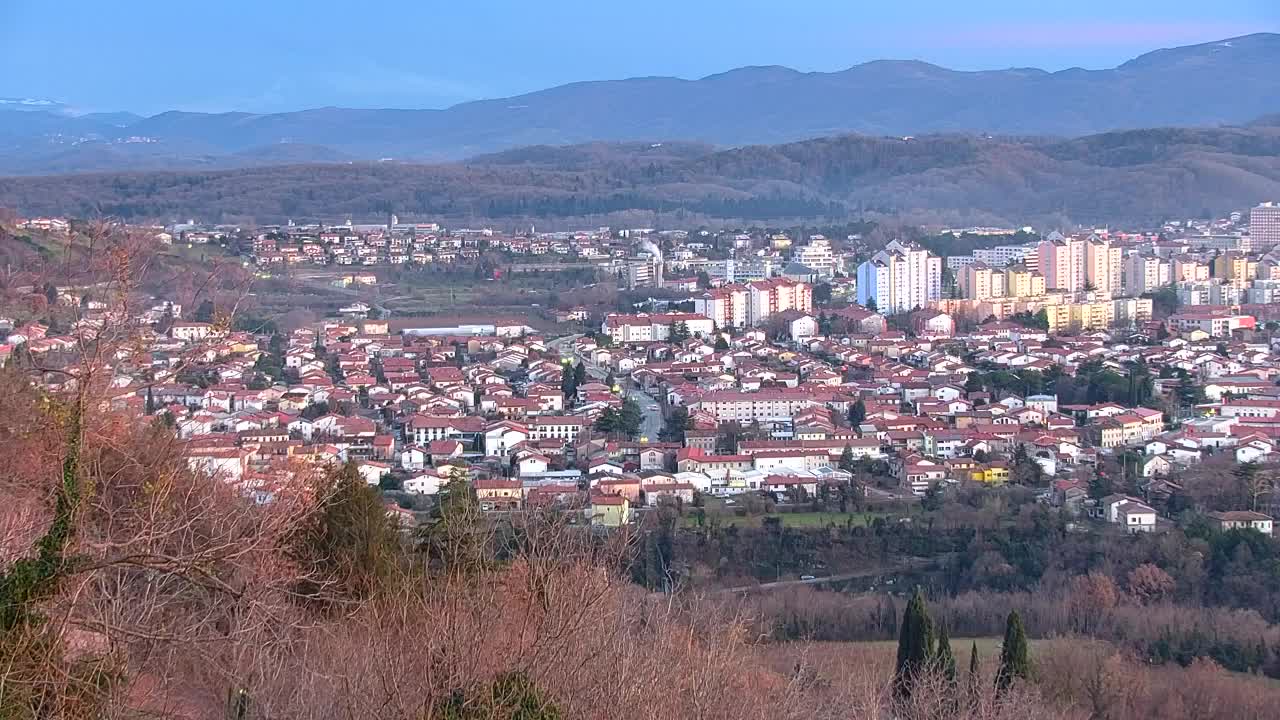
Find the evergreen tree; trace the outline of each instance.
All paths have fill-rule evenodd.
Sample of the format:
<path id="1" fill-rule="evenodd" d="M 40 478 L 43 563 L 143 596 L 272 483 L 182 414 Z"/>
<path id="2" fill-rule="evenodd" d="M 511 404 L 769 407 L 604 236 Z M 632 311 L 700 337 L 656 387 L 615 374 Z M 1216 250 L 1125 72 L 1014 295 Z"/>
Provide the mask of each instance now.
<path id="1" fill-rule="evenodd" d="M 419 533 L 422 549 L 447 572 L 469 574 L 483 568 L 486 563 L 486 539 L 480 531 L 482 519 L 482 508 L 471 484 L 464 475 L 455 474 L 441 489 L 429 520 Z"/>
<path id="2" fill-rule="evenodd" d="M 394 572 L 400 552 L 398 533 L 388 517 L 377 490 L 369 486 L 361 476 L 354 462 L 349 462 L 323 477 L 317 490 L 320 506 L 303 528 L 295 546 L 299 557 L 311 565 L 317 577 L 317 583 L 303 589 L 305 594 L 315 596 L 327 585 L 328 590 L 342 597 L 364 597 L 374 592 Z"/>
<path id="3" fill-rule="evenodd" d="M 574 370 L 571 365 L 565 364 L 562 369 L 562 374 L 560 387 L 565 399 L 566 403 L 571 402 L 572 398 L 576 397 L 578 384 Z"/>
<path id="4" fill-rule="evenodd" d="M 957 678 L 957 667 L 956 660 L 949 642 L 949 632 L 944 624 L 940 629 L 938 636 L 936 655 L 936 661 L 939 669 L 950 685 L 954 685 Z"/>
<path id="5" fill-rule="evenodd" d="M 972 372 L 966 377 L 966 381 L 964 387 L 966 393 L 972 393 L 984 391 L 985 385 L 981 377 L 978 372 Z"/>
<path id="6" fill-rule="evenodd" d="M 212 322 L 215 314 L 215 306 L 211 300 L 206 299 L 198 306 L 193 316 L 193 321 L 207 323 Z"/>
<path id="7" fill-rule="evenodd" d="M 981 676 L 979 656 L 976 641 L 973 641 L 971 650 L 968 678 L 970 702 L 976 704 L 978 699 L 981 687 Z"/>
<path id="8" fill-rule="evenodd" d="M 850 424 L 855 427 L 861 424 L 866 419 L 866 406 L 863 400 L 860 398 L 849 408 L 848 417 Z"/>
<path id="9" fill-rule="evenodd" d="M 840 455 L 838 465 L 839 469 L 849 472 L 853 472 L 856 464 L 852 450 L 851 445 L 846 443 Z"/>
<path id="10" fill-rule="evenodd" d="M 728 342 L 723 335 L 717 335 L 714 345 L 715 351 L 720 352 L 728 351 L 730 347 Z"/>
<path id="11" fill-rule="evenodd" d="M 149 416 L 155 414 L 156 408 L 152 387 L 148 385 L 145 403 L 145 413 Z"/>
<path id="12" fill-rule="evenodd" d="M 672 324 L 669 333 L 669 341 L 674 344 L 680 344 L 689 339 L 690 333 L 687 324 L 681 320 Z"/>
<path id="13" fill-rule="evenodd" d="M 595 421 L 593 428 L 597 431 L 609 435 L 620 431 L 620 414 L 615 408 L 606 408 Z"/>
<path id="14" fill-rule="evenodd" d="M 468 692 L 455 690 L 439 714 L 440 720 L 489 720 L 493 718 L 507 718 L 511 720 L 561 720 L 565 715 L 525 673 L 517 671 L 499 676 L 491 685 Z"/>
<path id="15" fill-rule="evenodd" d="M 587 374 L 584 363 L 577 363 L 573 368 L 575 388 L 587 383 Z"/>
<path id="16" fill-rule="evenodd" d="M 1183 371 L 1181 378 L 1175 392 L 1181 405 L 1187 408 L 1193 407 L 1198 404 L 1204 403 L 1207 400 L 1203 387 L 1193 381 L 1189 374 Z"/>
<path id="17" fill-rule="evenodd" d="M 1030 677 L 1031 666 L 1026 635 L 1020 617 L 1016 611 L 1010 611 L 1001 650 L 1000 665 L 996 680 L 997 687 L 1002 690 L 1007 689 L 1013 682 L 1015 678 L 1026 680 Z"/>
<path id="18" fill-rule="evenodd" d="M 1095 470 L 1094 476 L 1090 480 L 1088 486 L 1088 494 L 1091 499 L 1099 500 L 1112 494 L 1114 490 L 1112 482 L 1100 465 Z"/>
<path id="19" fill-rule="evenodd" d="M 909 698 L 920 674 L 926 670 L 934 652 L 934 628 L 921 591 L 918 586 L 904 613 L 899 632 L 899 641 L 893 686 L 895 697 L 901 700 Z"/>
<path id="20" fill-rule="evenodd" d="M 669 418 L 660 432 L 659 439 L 665 442 L 675 442 L 683 444 L 685 440 L 685 434 L 691 425 L 687 408 L 680 406 L 673 409 Z"/>
<path id="21" fill-rule="evenodd" d="M 961 701 L 957 676 L 957 663 L 950 644 L 949 634 L 944 624 L 939 631 L 937 645 L 933 661 L 935 669 L 943 676 L 948 703 L 953 712 L 958 709 Z"/>

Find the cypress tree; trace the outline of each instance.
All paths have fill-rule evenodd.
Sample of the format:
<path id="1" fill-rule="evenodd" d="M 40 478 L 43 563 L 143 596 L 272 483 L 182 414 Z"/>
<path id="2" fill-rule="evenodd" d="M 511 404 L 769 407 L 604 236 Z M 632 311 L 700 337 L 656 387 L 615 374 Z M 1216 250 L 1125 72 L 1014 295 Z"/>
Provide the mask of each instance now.
<path id="1" fill-rule="evenodd" d="M 934 647 L 934 629 L 921 590 L 917 587 L 916 591 L 904 612 L 900 633 L 894 681 L 894 695 L 901 700 L 910 697 L 919 674 L 924 670 L 933 657 Z"/>
<path id="2" fill-rule="evenodd" d="M 996 680 L 997 687 L 1002 690 L 1008 688 L 1016 678 L 1025 680 L 1029 677 L 1031 666 L 1026 636 L 1021 619 L 1016 611 L 1011 611 L 1008 617 L 1001 652 L 1000 665 Z"/>
<path id="3" fill-rule="evenodd" d="M 565 364 L 562 369 L 561 384 L 561 389 L 566 404 L 571 403 L 577 391 L 578 384 L 574 370 L 571 365 Z"/>
<path id="4" fill-rule="evenodd" d="M 956 660 L 949 642 L 949 634 L 945 625 L 940 628 L 937 642 L 936 659 L 937 665 L 950 685 L 954 685 L 957 678 L 957 667 Z"/>
<path id="5" fill-rule="evenodd" d="M 978 702 L 980 687 L 980 663 L 976 641 L 974 641 L 971 648 L 968 683 L 969 683 L 970 702 L 974 704 Z"/>

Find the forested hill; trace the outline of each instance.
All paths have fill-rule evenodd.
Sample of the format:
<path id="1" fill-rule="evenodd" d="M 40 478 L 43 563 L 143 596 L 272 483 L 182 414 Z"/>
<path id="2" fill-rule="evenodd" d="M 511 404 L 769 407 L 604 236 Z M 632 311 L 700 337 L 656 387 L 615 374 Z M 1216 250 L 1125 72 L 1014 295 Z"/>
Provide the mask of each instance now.
<path id="1" fill-rule="evenodd" d="M 642 213 L 686 220 L 735 220 L 836 219 L 883 213 L 924 221 L 1129 223 L 1219 213 L 1280 197 L 1280 127 L 1260 124 L 1246 128 L 1137 130 L 1058 140 L 944 134 L 910 139 L 848 135 L 786 144 L 717 151 L 698 144 L 637 143 L 525 148 L 446 165 L 376 164 L 295 165 L 224 171 L 73 175 L 0 179 L 0 204 L 30 215 L 113 216 L 131 220 L 167 220 L 190 217 L 278 223 L 286 218 L 380 220 L 393 211 L 401 217 L 453 221 L 543 221 Z"/>
<path id="2" fill-rule="evenodd" d="M 444 162 L 523 146 L 684 139 L 723 147 L 787 142 L 846 133 L 900 136 L 952 132 L 1070 136 L 1163 125 L 1202 126 L 1238 125 L 1280 109 L 1280 34 L 1262 33 L 1147 53 L 1114 68 L 1095 70 L 1071 68 L 1054 72 L 1025 68 L 965 72 L 913 60 L 876 60 L 833 72 L 803 72 L 783 67 L 743 67 L 697 79 L 650 77 L 574 83 L 510 97 L 475 101 L 440 110 L 317 108 L 279 114 L 167 112 L 145 118 L 119 113 L 72 117 L 54 110 L 0 112 L 0 174 L 159 169 L 211 169 L 279 164 L 279 154 L 294 155 L 294 162 L 325 162 L 339 157 L 369 161 L 390 158 L 404 162 Z"/>

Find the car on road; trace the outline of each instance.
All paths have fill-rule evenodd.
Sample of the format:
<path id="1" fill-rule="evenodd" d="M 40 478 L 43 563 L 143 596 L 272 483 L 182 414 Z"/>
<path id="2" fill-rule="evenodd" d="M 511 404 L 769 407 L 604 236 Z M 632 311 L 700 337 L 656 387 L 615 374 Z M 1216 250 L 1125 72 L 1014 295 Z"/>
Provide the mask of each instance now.
<path id="1" fill-rule="evenodd" d="M 659 406 L 655 404 L 650 404 L 652 405 L 647 406 L 647 410 L 652 411 L 657 411 L 659 410 Z"/>
<path id="2" fill-rule="evenodd" d="M 816 579 L 816 577 L 812 575 L 804 575 L 799 579 L 802 581 L 812 581 Z"/>

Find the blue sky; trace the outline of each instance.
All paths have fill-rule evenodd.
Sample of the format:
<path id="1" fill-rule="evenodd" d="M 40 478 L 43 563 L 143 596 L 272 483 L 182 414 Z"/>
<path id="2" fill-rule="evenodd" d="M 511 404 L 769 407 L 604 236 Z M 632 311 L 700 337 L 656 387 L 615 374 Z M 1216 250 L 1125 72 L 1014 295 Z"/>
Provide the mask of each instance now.
<path id="1" fill-rule="evenodd" d="M 803 70 L 832 71 L 877 58 L 918 59 L 960 69 L 1110 67 L 1149 50 L 1280 29 L 1280 0 L 1025 0 L 957 1 L 780 0 L 465 0 L 445 3 L 439 0 L 213 0 L 205 3 L 174 0 L 0 0 L 0 96 L 53 98 L 86 110 L 278 111 L 330 105 L 353 107 L 442 107 L 470 99 L 512 95 L 572 81 L 658 75 L 694 78 L 744 65 L 780 64 Z"/>

